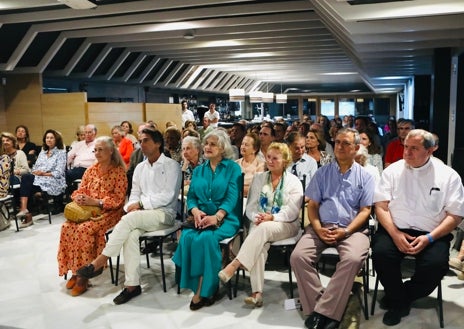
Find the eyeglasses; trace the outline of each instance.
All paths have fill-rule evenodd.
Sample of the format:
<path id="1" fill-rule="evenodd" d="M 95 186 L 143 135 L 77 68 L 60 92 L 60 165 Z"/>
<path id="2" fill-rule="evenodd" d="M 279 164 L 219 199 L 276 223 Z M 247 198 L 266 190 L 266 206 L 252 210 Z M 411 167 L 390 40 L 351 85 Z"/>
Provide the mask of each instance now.
<path id="1" fill-rule="evenodd" d="M 93 152 L 93 153 L 102 152 L 106 150 L 105 148 L 95 148 Z"/>
<path id="2" fill-rule="evenodd" d="M 398 130 L 411 130 L 411 127 L 398 127 Z"/>

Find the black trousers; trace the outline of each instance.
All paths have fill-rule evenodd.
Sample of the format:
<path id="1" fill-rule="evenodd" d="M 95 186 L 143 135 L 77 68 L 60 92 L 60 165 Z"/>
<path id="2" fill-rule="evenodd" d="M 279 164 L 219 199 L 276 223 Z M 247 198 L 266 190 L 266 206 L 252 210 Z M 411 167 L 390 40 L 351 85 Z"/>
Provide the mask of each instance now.
<path id="1" fill-rule="evenodd" d="M 413 276 L 408 280 L 403 283 L 401 269 L 401 263 L 406 255 L 399 251 L 392 239 L 385 229 L 379 226 L 379 230 L 375 234 L 372 241 L 372 255 L 374 267 L 385 292 L 388 303 L 399 306 L 411 303 L 415 300 L 429 295 L 438 285 L 448 270 L 448 264 L 450 244 L 452 238 L 451 234 L 436 240 L 421 252 L 415 256 L 415 268 Z M 402 231 L 410 235 L 415 236 L 423 235 L 428 232 L 407 229 Z"/>

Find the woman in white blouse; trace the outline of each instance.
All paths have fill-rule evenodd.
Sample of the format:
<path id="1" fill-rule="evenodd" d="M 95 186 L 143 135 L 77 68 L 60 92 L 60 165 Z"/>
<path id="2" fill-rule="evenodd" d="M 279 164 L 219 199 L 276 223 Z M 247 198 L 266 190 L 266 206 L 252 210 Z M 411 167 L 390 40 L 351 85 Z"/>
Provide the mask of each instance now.
<path id="1" fill-rule="evenodd" d="M 237 256 L 229 265 L 219 272 L 219 278 L 224 282 L 228 282 L 238 268 L 242 266 L 249 271 L 252 290 L 252 294 L 245 299 L 245 303 L 260 308 L 263 304 L 264 269 L 271 241 L 272 242 L 288 238 L 296 235 L 300 227 L 299 218 L 299 213 L 303 196 L 302 184 L 295 175 L 286 172 L 286 168 L 292 160 L 291 154 L 287 145 L 283 143 L 272 143 L 269 147 L 266 154 L 266 164 L 268 171 L 255 174 L 249 191 L 246 212 L 247 217 L 251 222 L 250 232 L 243 244 Z"/>

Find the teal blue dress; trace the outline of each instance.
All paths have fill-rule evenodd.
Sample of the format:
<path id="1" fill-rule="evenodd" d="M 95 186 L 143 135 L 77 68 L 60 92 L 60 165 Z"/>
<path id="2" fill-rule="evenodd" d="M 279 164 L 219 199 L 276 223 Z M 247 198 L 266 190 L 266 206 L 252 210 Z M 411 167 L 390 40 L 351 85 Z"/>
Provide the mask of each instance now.
<path id="1" fill-rule="evenodd" d="M 227 213 L 221 226 L 214 230 L 207 230 L 201 231 L 193 229 L 183 229 L 177 249 L 173 257 L 173 261 L 179 269 L 178 277 L 180 288 L 187 288 L 196 293 L 200 277 L 203 277 L 202 287 L 199 296 L 206 297 L 213 296 L 219 285 L 218 273 L 222 266 L 222 257 L 219 242 L 224 239 L 233 236 L 239 230 L 241 212 L 239 199 L 242 188 L 241 169 L 239 165 L 230 159 L 223 159 L 216 167 L 215 173 L 211 169 L 209 160 L 194 169 L 187 198 L 187 205 L 189 212 L 195 207 L 210 215 L 214 215 L 220 208 Z"/>

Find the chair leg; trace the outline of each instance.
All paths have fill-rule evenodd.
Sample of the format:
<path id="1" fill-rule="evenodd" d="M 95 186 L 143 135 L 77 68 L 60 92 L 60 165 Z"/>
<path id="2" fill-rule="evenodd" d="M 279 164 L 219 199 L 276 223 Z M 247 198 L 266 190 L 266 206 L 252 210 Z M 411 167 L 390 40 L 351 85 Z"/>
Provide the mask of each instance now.
<path id="1" fill-rule="evenodd" d="M 444 328 L 444 322 L 443 309 L 442 290 L 442 285 L 441 280 L 438 286 L 437 299 L 438 307 L 440 328 Z"/>
<path id="2" fill-rule="evenodd" d="M 118 286 L 119 273 L 120 263 L 120 254 L 119 256 L 118 254 L 117 259 L 115 274 L 114 285 L 117 286 Z"/>
<path id="3" fill-rule="evenodd" d="M 163 249 L 163 239 L 160 239 L 159 242 L 159 247 L 160 261 L 162 277 L 163 286 L 163 290 L 166 294 L 167 290 L 166 285 L 165 270 L 164 266 Z"/>
<path id="4" fill-rule="evenodd" d="M 371 311 L 371 315 L 374 315 L 375 309 L 376 300 L 377 296 L 379 281 L 379 279 L 378 274 L 376 278 L 375 285 L 372 300 Z"/>
<path id="5" fill-rule="evenodd" d="M 366 267 L 363 272 L 362 279 L 363 277 L 363 295 L 364 299 L 363 306 L 365 320 L 368 320 L 369 318 L 368 301 L 369 283 L 369 276 L 368 265 L 366 265 Z"/>
<path id="6" fill-rule="evenodd" d="M 113 268 L 112 259 L 110 256 L 108 260 L 109 262 L 109 267 L 111 279 L 111 283 L 114 284 L 115 280 L 114 279 L 114 272 Z"/>
<path id="7" fill-rule="evenodd" d="M 289 286 L 290 284 L 289 290 L 290 294 L 290 298 L 293 299 L 294 297 L 293 290 L 293 286 L 292 271 L 290 263 L 290 252 L 288 246 L 285 251 L 288 264 Z"/>

